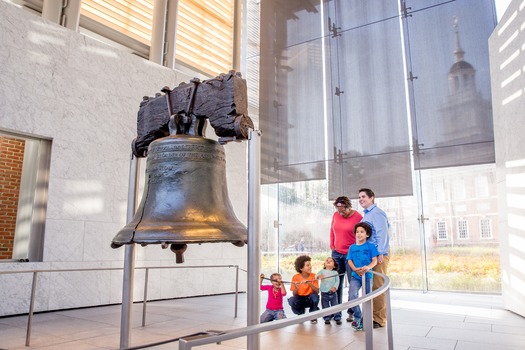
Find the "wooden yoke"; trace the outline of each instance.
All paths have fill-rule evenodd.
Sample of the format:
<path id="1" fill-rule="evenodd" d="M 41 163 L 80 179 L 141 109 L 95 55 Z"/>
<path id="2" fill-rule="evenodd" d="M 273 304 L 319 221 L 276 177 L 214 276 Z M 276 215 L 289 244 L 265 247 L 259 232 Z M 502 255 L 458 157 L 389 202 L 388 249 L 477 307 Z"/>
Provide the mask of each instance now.
<path id="1" fill-rule="evenodd" d="M 137 121 L 137 136 L 132 143 L 133 154 L 137 157 L 145 157 L 150 143 L 156 139 L 170 135 L 182 134 L 205 137 L 206 123 L 207 118 L 219 138 L 218 142 L 222 144 L 232 141 L 241 141 L 247 139 L 249 129 L 254 127 L 251 119 L 248 115 L 247 90 L 246 80 L 242 78 L 240 72 L 231 71 L 227 74 L 222 74 L 213 79 L 202 81 L 193 78 L 190 83 L 182 83 L 174 89 L 165 86 L 161 91 L 165 94 L 158 93 L 153 97 L 144 97 L 140 105 Z"/>

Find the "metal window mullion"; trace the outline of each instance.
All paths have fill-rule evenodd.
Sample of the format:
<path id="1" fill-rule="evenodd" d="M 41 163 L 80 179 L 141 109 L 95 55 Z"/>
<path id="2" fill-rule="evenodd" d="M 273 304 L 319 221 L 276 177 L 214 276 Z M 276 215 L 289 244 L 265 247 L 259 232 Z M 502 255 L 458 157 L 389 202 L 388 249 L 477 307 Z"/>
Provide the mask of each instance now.
<path id="1" fill-rule="evenodd" d="M 166 27 L 167 0 L 155 0 L 154 3 L 152 23 L 151 43 L 150 48 L 149 56 L 149 60 L 162 65 L 164 58 L 164 42 Z"/>
<path id="2" fill-rule="evenodd" d="M 168 0 L 168 4 L 166 24 L 165 56 L 164 66 L 175 69 L 176 43 L 176 34 L 178 14 L 178 10 L 179 0 Z"/>
<path id="3" fill-rule="evenodd" d="M 60 24 L 61 22 L 63 7 L 63 0 L 45 0 L 43 1 L 42 10 L 42 18 L 46 19 L 53 22 L 53 23 Z"/>
<path id="4" fill-rule="evenodd" d="M 81 0 L 65 0 L 64 3 L 63 14 L 62 12 L 63 17 L 61 20 L 60 24 L 65 27 L 77 32 L 79 29 L 80 10 L 81 6 Z"/>
<path id="5" fill-rule="evenodd" d="M 232 63 L 232 69 L 238 71 L 242 71 L 246 72 L 243 66 L 243 62 L 245 61 L 247 44 L 247 37 L 246 33 L 243 37 L 242 28 L 247 28 L 247 0 L 235 0 L 234 3 L 233 34 Z"/>

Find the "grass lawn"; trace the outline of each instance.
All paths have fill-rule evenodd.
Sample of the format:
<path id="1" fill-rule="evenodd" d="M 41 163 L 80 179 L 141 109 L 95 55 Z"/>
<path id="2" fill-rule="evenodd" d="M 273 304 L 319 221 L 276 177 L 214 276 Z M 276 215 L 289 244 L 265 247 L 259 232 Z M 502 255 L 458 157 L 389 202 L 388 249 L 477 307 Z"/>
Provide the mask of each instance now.
<path id="1" fill-rule="evenodd" d="M 428 289 L 433 290 L 496 293 L 501 293 L 501 281 L 499 251 L 499 247 L 470 247 L 453 247 L 435 248 L 427 257 L 427 267 Z M 407 289 L 422 289 L 423 278 L 421 254 L 417 251 L 393 251 L 389 265 L 389 274 L 394 288 Z M 289 281 L 295 272 L 294 261 L 297 255 L 280 256 L 280 269 L 284 281 Z M 316 273 L 322 269 L 324 260 L 330 255 L 330 252 L 312 254 L 312 272 Z M 262 261 L 263 272 L 268 274 L 275 271 L 267 271 L 275 260 L 275 255 L 264 255 Z"/>

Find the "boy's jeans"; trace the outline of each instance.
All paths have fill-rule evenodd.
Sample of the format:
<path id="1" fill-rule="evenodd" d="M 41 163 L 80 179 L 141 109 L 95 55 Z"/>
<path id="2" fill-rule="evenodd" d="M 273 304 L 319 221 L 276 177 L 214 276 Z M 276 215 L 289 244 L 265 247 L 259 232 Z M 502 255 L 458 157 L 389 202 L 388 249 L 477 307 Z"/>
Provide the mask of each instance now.
<path id="1" fill-rule="evenodd" d="M 311 293 L 310 295 L 306 296 L 293 296 L 288 299 L 288 302 L 291 307 L 293 314 L 301 315 L 305 313 L 305 309 L 309 307 L 309 312 L 311 312 L 319 310 L 318 303 L 319 305 L 319 295 L 315 293 Z"/>
<path id="2" fill-rule="evenodd" d="M 326 308 L 337 305 L 339 304 L 337 292 L 322 292 L 321 295 L 321 302 L 323 309 Z M 333 317 L 335 321 L 341 320 L 342 313 L 341 312 L 337 312 L 331 315 L 325 316 L 324 315 L 323 319 L 328 321 Z"/>
<path id="3" fill-rule="evenodd" d="M 359 298 L 359 292 L 361 288 L 362 284 L 362 277 L 356 278 L 351 275 L 348 295 L 349 301 Z M 354 314 L 355 319 L 362 319 L 362 313 L 359 305 L 354 306 L 356 307 L 351 308 Z M 372 279 L 366 278 L 366 294 L 370 293 L 372 285 Z"/>

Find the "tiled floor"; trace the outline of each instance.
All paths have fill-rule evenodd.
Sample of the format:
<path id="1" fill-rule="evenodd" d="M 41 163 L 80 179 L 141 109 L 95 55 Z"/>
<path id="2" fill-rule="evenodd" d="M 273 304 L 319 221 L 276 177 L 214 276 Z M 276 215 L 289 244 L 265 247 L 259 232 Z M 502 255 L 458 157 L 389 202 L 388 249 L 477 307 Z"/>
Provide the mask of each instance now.
<path id="1" fill-rule="evenodd" d="M 426 293 L 394 290 L 392 296 L 394 345 L 396 350 L 521 350 L 525 349 L 525 318 L 503 309 L 500 296 L 430 292 Z M 101 307 L 45 313 L 35 315 L 32 328 L 31 347 L 25 346 L 27 316 L 0 318 L 0 349 L 85 350 L 118 349 L 120 342 L 120 306 Z M 153 302 L 148 303 L 146 327 L 141 327 L 142 317 L 142 304 L 134 304 L 130 348 L 163 341 L 206 330 L 225 330 L 242 327 L 246 324 L 246 294 L 241 294 L 239 300 L 238 318 L 234 318 L 234 295 L 226 295 Z M 284 348 L 288 350 L 303 349 L 365 349 L 365 332 L 355 332 L 346 321 L 341 325 L 319 323 L 315 325 L 307 322 L 282 329 L 265 333 L 260 336 L 260 349 Z M 246 338 L 240 338 L 221 343 L 199 347 L 195 349 L 247 349 Z M 374 330 L 374 349 L 387 349 L 386 328 Z M 178 349 L 178 342 L 148 348 L 153 349 Z M 287 305 L 286 310 L 288 317 L 293 317 Z M 265 295 L 261 293 L 261 302 L 265 303 Z"/>

